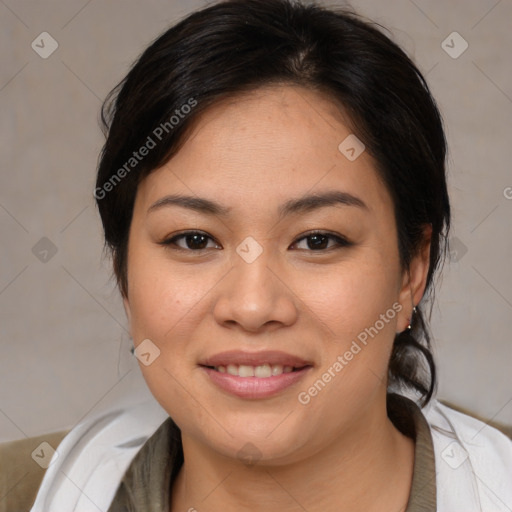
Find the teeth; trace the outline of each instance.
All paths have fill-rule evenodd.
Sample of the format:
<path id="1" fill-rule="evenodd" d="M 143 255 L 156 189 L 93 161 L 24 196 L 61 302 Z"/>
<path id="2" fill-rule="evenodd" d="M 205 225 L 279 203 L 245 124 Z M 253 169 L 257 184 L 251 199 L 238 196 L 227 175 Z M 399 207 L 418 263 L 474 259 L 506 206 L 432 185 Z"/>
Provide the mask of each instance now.
<path id="1" fill-rule="evenodd" d="M 214 369 L 221 373 L 227 373 L 231 375 L 242 377 L 249 377 L 266 378 L 279 375 L 283 373 L 289 373 L 293 371 L 293 366 L 285 366 L 277 364 L 275 365 L 265 364 L 254 367 L 255 366 L 230 364 L 226 366 L 218 366 Z"/>
<path id="2" fill-rule="evenodd" d="M 226 369 L 228 374 L 238 376 L 238 367 L 232 364 L 229 364 Z"/>
<path id="3" fill-rule="evenodd" d="M 241 377 L 253 377 L 254 375 L 254 369 L 252 366 L 240 365 L 238 368 L 238 375 Z"/>
<path id="4" fill-rule="evenodd" d="M 271 366 L 268 364 L 263 364 L 265 365 L 258 366 L 254 368 L 254 376 L 261 378 L 271 377 L 272 373 Z"/>
<path id="5" fill-rule="evenodd" d="M 271 372 L 272 376 L 279 375 L 282 373 L 283 373 L 283 366 L 281 365 L 272 365 L 271 368 Z"/>

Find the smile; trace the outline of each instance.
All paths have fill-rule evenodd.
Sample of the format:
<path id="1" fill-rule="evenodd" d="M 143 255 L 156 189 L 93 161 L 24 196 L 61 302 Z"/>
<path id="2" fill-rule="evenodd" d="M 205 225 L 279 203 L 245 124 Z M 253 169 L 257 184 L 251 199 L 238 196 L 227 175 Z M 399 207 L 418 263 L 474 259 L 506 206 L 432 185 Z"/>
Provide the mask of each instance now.
<path id="1" fill-rule="evenodd" d="M 312 360 L 305 359 L 294 354 L 273 350 L 266 350 L 255 352 L 239 350 L 232 350 L 208 356 L 199 361 L 199 368 L 206 374 L 208 381 L 218 389 L 244 399 L 261 399 L 274 396 L 297 383 L 312 369 L 314 365 Z"/>

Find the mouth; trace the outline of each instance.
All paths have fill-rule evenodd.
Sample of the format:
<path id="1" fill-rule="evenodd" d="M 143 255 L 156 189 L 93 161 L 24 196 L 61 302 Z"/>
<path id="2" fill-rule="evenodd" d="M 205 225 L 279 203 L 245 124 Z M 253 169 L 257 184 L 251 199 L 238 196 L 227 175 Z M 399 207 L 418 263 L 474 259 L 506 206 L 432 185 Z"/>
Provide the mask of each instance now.
<path id="1" fill-rule="evenodd" d="M 232 351 L 215 355 L 204 360 L 199 365 L 209 378 L 210 382 L 225 392 L 246 399 L 259 399 L 274 396 L 300 381 L 314 366 L 312 362 L 303 359 L 283 352 L 271 351 L 252 353 L 237 351 Z"/>

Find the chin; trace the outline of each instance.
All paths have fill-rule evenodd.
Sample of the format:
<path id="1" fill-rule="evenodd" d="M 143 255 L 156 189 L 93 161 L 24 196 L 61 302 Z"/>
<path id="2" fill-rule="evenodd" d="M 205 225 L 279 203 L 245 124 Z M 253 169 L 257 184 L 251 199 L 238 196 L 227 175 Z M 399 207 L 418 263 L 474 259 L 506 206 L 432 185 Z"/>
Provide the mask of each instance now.
<path id="1" fill-rule="evenodd" d="M 275 421 L 259 421 L 257 416 L 251 421 L 246 418 L 243 422 L 239 421 L 235 425 L 226 422 L 222 425 L 226 430 L 216 424 L 214 428 L 210 423 L 207 427 L 195 424 L 190 430 L 186 426 L 182 429 L 183 433 L 190 432 L 189 436 L 208 446 L 211 450 L 228 459 L 236 459 L 247 466 L 260 465 L 276 466 L 288 464 L 299 460 L 306 455 L 301 447 L 313 444 L 304 430 L 304 424 L 283 425 L 283 414 L 278 418 L 276 414 Z"/>

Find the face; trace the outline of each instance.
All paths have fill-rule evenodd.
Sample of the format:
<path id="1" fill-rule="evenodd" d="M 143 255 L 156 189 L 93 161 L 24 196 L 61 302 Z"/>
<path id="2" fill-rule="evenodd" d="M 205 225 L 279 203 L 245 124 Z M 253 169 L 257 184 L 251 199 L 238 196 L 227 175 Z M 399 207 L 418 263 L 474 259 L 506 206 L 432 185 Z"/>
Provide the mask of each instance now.
<path id="1" fill-rule="evenodd" d="M 407 328 L 412 306 L 422 298 L 426 259 L 413 262 L 411 275 L 401 272 L 392 199 L 376 172 L 374 162 L 365 151 L 360 154 L 338 147 L 352 132 L 334 105 L 316 92 L 293 86 L 274 86 L 217 104 L 201 115 L 184 147 L 164 166 L 152 172 L 138 187 L 128 245 L 128 293 L 125 304 L 137 353 L 146 353 L 139 366 L 152 393 L 181 429 L 183 438 L 215 453 L 231 457 L 256 457 L 274 465 L 300 459 L 334 444 L 338 440 L 358 436 L 385 408 L 387 366 L 395 333 Z"/>

